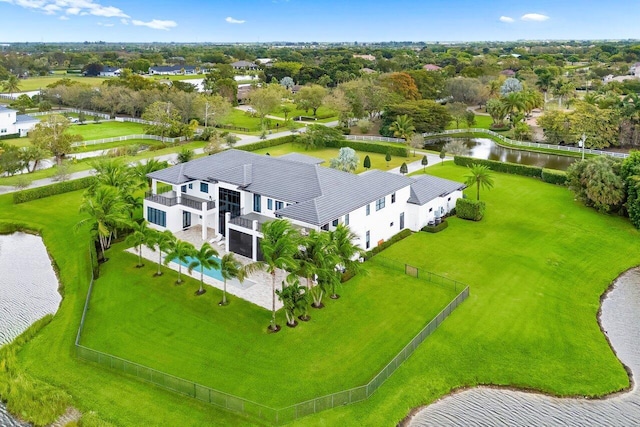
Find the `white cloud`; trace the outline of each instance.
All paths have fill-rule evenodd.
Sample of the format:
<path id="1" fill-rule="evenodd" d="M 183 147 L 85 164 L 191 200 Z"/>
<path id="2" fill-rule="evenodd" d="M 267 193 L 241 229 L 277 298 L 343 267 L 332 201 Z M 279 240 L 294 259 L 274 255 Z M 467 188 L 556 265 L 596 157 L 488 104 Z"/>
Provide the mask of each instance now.
<path id="1" fill-rule="evenodd" d="M 551 18 L 550 17 L 542 14 L 533 13 L 529 13 L 524 15 L 520 18 L 520 19 L 524 21 L 531 21 L 542 22 L 547 20 Z"/>
<path id="2" fill-rule="evenodd" d="M 58 18 L 61 20 L 69 20 L 70 18 L 64 15 L 62 15 Z"/>
<path id="3" fill-rule="evenodd" d="M 105 27 L 112 27 L 115 25 L 112 23 L 108 23 L 98 22 L 97 25 Z"/>
<path id="4" fill-rule="evenodd" d="M 170 20 L 160 20 L 154 19 L 148 22 L 144 22 L 139 20 L 132 20 L 131 23 L 136 26 L 145 26 L 153 29 L 164 30 L 168 30 L 177 26 L 177 22 Z"/>
<path id="5" fill-rule="evenodd" d="M 240 20 L 230 17 L 228 17 L 224 20 L 228 23 L 233 24 L 242 24 L 246 22 L 245 20 Z"/>
<path id="6" fill-rule="evenodd" d="M 513 18 L 506 16 L 500 16 L 499 20 L 502 22 L 507 23 L 513 23 L 515 20 Z"/>
<path id="7" fill-rule="evenodd" d="M 121 18 L 120 21 L 123 25 L 129 25 L 130 21 L 133 25 L 144 26 L 155 29 L 168 30 L 177 26 L 177 22 L 170 20 L 160 20 L 156 19 L 146 22 L 139 20 L 134 20 L 128 21 L 131 17 L 118 7 L 100 4 L 97 0 L 0 0 L 0 2 L 8 3 L 16 6 L 41 12 L 50 15 L 57 15 L 62 12 L 67 15 L 80 16 L 95 16 L 105 18 Z M 98 23 L 98 25 L 105 26 L 113 26 L 113 24 Z M 59 18 L 67 21 L 67 16 L 63 15 Z M 237 21 L 236 23 L 242 23 L 245 21 Z"/>

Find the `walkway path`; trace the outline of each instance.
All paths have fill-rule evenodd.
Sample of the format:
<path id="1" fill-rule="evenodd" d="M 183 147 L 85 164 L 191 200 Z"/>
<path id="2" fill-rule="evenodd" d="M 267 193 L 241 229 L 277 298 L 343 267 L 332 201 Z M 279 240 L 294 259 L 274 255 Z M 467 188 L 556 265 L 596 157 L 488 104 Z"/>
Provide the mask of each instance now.
<path id="1" fill-rule="evenodd" d="M 539 394 L 484 387 L 475 388 L 448 396 L 426 407 L 415 414 L 409 421 L 408 426 L 457 426 L 462 425 L 485 426 L 505 425 L 512 426 L 548 426 L 552 425 L 575 426 L 640 426 L 640 390 L 636 382 L 630 391 L 599 400 L 594 400 L 571 398 L 556 398 Z M 640 373 L 640 269 L 631 269 L 615 281 L 611 291 L 603 302 L 600 323 L 618 357 L 631 371 L 636 378 Z"/>

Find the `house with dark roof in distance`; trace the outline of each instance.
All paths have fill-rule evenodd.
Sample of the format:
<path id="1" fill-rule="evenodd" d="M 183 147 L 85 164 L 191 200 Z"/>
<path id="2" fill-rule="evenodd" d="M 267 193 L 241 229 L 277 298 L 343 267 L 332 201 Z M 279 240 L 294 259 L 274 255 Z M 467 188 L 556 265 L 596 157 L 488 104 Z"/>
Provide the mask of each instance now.
<path id="1" fill-rule="evenodd" d="M 121 72 L 122 71 L 120 67 L 111 67 L 105 66 L 99 73 L 100 78 L 101 77 L 116 77 L 120 76 Z"/>
<path id="2" fill-rule="evenodd" d="M 230 64 L 235 70 L 255 70 L 259 68 L 259 66 L 253 62 L 241 60 L 242 61 L 237 61 Z"/>
<path id="3" fill-rule="evenodd" d="M 461 183 L 430 176 L 414 178 L 373 169 L 357 175 L 322 166 L 323 160 L 297 153 L 273 157 L 232 149 L 148 174 L 153 186 L 144 199 L 144 216 L 152 228 L 175 232 L 196 226 L 200 226 L 203 242 L 221 233 L 224 237 L 227 250 L 254 260 L 261 260 L 260 245 L 262 224 L 277 218 L 287 219 L 304 234 L 312 229 L 331 231 L 340 224 L 346 224 L 358 236 L 357 245 L 365 250 L 369 250 L 406 228 L 416 231 L 452 210 L 466 185 Z"/>
<path id="4" fill-rule="evenodd" d="M 168 66 L 153 66 L 149 68 L 149 75 L 195 75 L 208 72 L 208 70 L 200 68 L 196 66 L 184 65 L 172 65 Z"/>
<path id="5" fill-rule="evenodd" d="M 19 115 L 17 110 L 10 109 L 0 105 L 0 137 L 7 137 L 10 135 L 22 137 L 27 136 L 27 133 L 34 128 L 36 124 L 40 122 L 38 119 L 27 115 Z"/>

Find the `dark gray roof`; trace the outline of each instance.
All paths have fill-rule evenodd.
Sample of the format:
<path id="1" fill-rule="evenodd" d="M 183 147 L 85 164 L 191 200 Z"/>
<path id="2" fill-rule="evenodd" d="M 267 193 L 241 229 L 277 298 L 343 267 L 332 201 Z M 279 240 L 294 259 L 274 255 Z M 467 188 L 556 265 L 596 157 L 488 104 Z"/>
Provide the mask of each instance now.
<path id="1" fill-rule="evenodd" d="M 183 68 L 186 72 L 187 71 L 195 70 L 196 66 L 180 65 L 175 65 L 171 66 L 154 66 L 150 67 L 150 71 L 152 70 L 158 72 L 178 72 L 182 70 Z"/>
<path id="2" fill-rule="evenodd" d="M 17 112 L 17 110 L 11 109 L 0 105 L 0 113 L 6 113 Z"/>
<path id="3" fill-rule="evenodd" d="M 103 68 L 102 72 L 113 72 L 117 71 L 121 69 L 120 67 L 108 67 L 108 66 Z"/>
<path id="4" fill-rule="evenodd" d="M 295 153 L 289 153 L 278 157 L 281 159 L 303 163 L 312 164 L 321 164 L 325 162 L 324 159 L 293 152 Z"/>
<path id="5" fill-rule="evenodd" d="M 423 205 L 438 197 L 447 195 L 457 190 L 462 190 L 467 186 L 459 182 L 449 180 L 429 175 L 424 175 L 415 179 L 411 186 L 411 195 L 408 201 L 410 203 L 419 205 Z"/>
<path id="6" fill-rule="evenodd" d="M 148 174 L 149 177 L 160 181 L 178 185 L 195 180 L 224 182 L 234 184 L 247 191 L 290 203 L 292 204 L 276 212 L 280 216 L 321 226 L 335 219 L 391 193 L 411 185 L 415 180 L 400 175 L 374 170 L 358 175 L 295 160 L 260 155 L 238 150 L 229 150 Z"/>
<path id="7" fill-rule="evenodd" d="M 25 123 L 36 122 L 40 122 L 40 120 L 34 117 L 27 115 L 17 115 L 16 118 L 16 123 Z"/>
<path id="8" fill-rule="evenodd" d="M 235 67 L 257 67 L 257 64 L 256 64 L 252 62 L 242 60 L 232 63 L 231 65 Z"/>

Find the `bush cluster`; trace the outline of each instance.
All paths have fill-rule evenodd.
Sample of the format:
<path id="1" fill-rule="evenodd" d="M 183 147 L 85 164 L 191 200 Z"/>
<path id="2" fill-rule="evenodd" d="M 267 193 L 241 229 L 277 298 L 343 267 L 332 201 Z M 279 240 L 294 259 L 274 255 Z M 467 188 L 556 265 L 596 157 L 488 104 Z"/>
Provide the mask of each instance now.
<path id="1" fill-rule="evenodd" d="M 478 164 L 487 166 L 493 171 L 517 175 L 541 178 L 542 174 L 542 168 L 534 166 L 524 165 L 513 163 L 504 162 L 489 160 L 479 159 L 463 156 L 454 156 L 454 164 L 462 166 L 469 166 L 473 164 Z"/>
<path id="2" fill-rule="evenodd" d="M 392 237 L 388 240 L 377 246 L 372 249 L 365 254 L 365 259 L 368 259 L 382 251 L 397 242 L 411 235 L 412 233 L 410 229 L 404 229 Z"/>
<path id="3" fill-rule="evenodd" d="M 12 134 L 8 134 L 2 135 L 0 136 L 0 140 L 11 139 L 19 138 L 20 136 L 20 134 L 19 133 L 16 133 Z"/>
<path id="4" fill-rule="evenodd" d="M 332 148 L 337 148 L 348 147 L 358 151 L 384 154 L 388 153 L 393 156 L 402 157 L 409 157 L 409 150 L 406 146 L 398 144 L 398 145 L 377 144 L 377 143 L 346 140 L 335 140 L 333 141 L 327 141 L 325 146 Z"/>
<path id="5" fill-rule="evenodd" d="M 564 171 L 557 170 L 544 168 L 542 171 L 541 177 L 543 181 L 548 183 L 560 185 L 564 186 L 567 182 L 567 173 Z"/>
<path id="6" fill-rule="evenodd" d="M 456 210 L 458 218 L 476 221 L 480 221 L 483 217 L 485 212 L 486 206 L 485 202 L 468 199 L 464 198 L 461 198 L 456 200 Z"/>
<path id="7" fill-rule="evenodd" d="M 443 220 L 440 224 L 432 226 L 427 225 L 421 229 L 421 231 L 426 232 L 433 233 L 437 233 L 447 228 L 449 223 L 445 220 Z"/>
<path id="8" fill-rule="evenodd" d="M 93 175 L 88 177 L 62 182 L 42 187 L 24 190 L 13 193 L 13 200 L 14 204 L 18 204 L 51 196 L 88 188 L 94 180 Z"/>
<path id="9" fill-rule="evenodd" d="M 255 143 L 245 145 L 237 147 L 237 149 L 245 151 L 253 151 L 265 148 L 267 148 L 284 144 L 289 143 L 295 142 L 297 136 L 293 135 L 288 135 L 283 137 L 260 141 Z"/>

